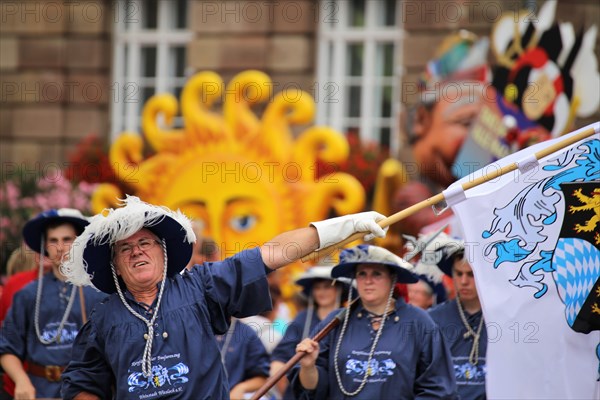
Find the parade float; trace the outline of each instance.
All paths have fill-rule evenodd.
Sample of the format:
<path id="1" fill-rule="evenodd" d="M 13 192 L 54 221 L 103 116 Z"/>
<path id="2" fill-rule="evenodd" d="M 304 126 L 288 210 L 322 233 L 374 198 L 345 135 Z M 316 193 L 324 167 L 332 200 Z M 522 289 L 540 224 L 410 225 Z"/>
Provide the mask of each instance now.
<path id="1" fill-rule="evenodd" d="M 307 226 L 310 222 L 326 218 L 332 214 L 340 215 L 362 211 L 365 205 L 365 192 L 357 178 L 330 167 L 324 175 L 316 165 L 339 165 L 349 157 L 349 144 L 342 134 L 326 126 L 311 126 L 315 112 L 315 100 L 306 92 L 291 88 L 274 94 L 272 82 L 266 74 L 258 71 L 245 71 L 235 76 L 226 85 L 215 72 L 200 72 L 189 79 L 182 92 L 180 101 L 170 94 L 155 95 L 143 106 L 142 132 L 123 132 L 110 147 L 109 159 L 118 181 L 132 193 L 125 193 L 117 184 L 107 183 L 99 185 L 92 198 L 92 210 L 97 213 L 112 207 L 127 194 L 135 195 L 148 202 L 180 210 L 201 224 L 204 236 L 212 238 L 220 248 L 222 257 L 230 256 L 245 248 L 260 245 L 281 232 Z M 284 298 L 289 298 L 296 289 L 292 281 L 309 266 L 299 263 L 283 270 L 279 280 Z M 174 128 L 173 123 L 179 112 L 183 123 L 182 128 Z M 253 110 L 265 108 L 260 117 Z"/>
<path id="2" fill-rule="evenodd" d="M 443 39 L 419 78 L 420 93 L 416 104 L 407 104 L 400 121 L 411 155 L 403 159 L 391 158 L 384 163 L 378 173 L 373 208 L 385 215 L 390 215 L 437 194 L 457 180 L 506 156 L 534 144 L 558 137 L 575 129 L 578 121 L 585 121 L 597 113 L 600 103 L 600 75 L 598 71 L 598 58 L 594 51 L 597 41 L 597 27 L 576 27 L 571 22 L 556 21 L 557 2 L 550 1 L 543 4 L 536 13 L 531 10 L 511 11 L 497 19 L 488 38 L 463 30 L 454 32 Z M 400 252 L 403 242 L 401 234 L 416 235 L 449 223 L 449 230 L 459 234 L 459 228 L 448 218 L 450 211 L 439 217 L 429 208 L 415 214 L 394 226 L 383 244 Z"/>

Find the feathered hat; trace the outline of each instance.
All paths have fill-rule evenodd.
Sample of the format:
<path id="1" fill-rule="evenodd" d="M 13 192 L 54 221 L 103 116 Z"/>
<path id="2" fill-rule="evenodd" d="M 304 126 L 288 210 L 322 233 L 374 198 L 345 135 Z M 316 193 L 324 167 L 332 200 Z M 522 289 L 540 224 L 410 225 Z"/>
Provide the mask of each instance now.
<path id="1" fill-rule="evenodd" d="M 354 278 L 356 266 L 360 264 L 377 264 L 389 266 L 392 271 L 396 273 L 398 283 L 414 283 L 418 281 L 418 277 L 413 273 L 414 269 L 413 265 L 386 249 L 381 247 L 369 245 L 359 245 L 349 249 L 344 249 L 340 254 L 340 262 L 335 266 L 331 272 L 331 276 L 334 278 L 344 277 L 349 278 Z"/>
<path id="2" fill-rule="evenodd" d="M 62 208 L 60 209 L 50 209 L 39 214 L 27 222 L 23 229 L 23 238 L 28 247 L 38 253 L 42 253 L 42 239 L 45 233 L 45 230 L 49 223 L 59 222 L 69 223 L 73 225 L 78 236 L 89 223 L 88 218 L 84 217 L 78 209 Z M 43 254 L 48 255 L 45 249 Z"/>
<path id="3" fill-rule="evenodd" d="M 422 275 L 430 281 L 434 283 L 440 283 L 444 274 L 452 277 L 453 256 L 459 252 L 464 251 L 465 246 L 463 241 L 443 233 L 438 233 L 419 235 L 418 239 L 411 236 L 404 236 L 407 241 L 407 246 L 410 252 L 412 248 L 420 248 L 424 246 L 420 259 L 417 263 L 415 269 L 415 273 Z M 432 235 L 436 235 L 435 237 L 431 238 Z"/>
<path id="4" fill-rule="evenodd" d="M 192 245 L 195 239 L 190 220 L 180 211 L 173 211 L 167 208 L 148 204 L 133 196 L 128 196 L 122 203 L 123 207 L 115 209 L 109 209 L 91 218 L 90 223 L 76 240 L 72 246 L 69 259 L 62 266 L 62 273 L 67 277 L 68 281 L 76 285 L 92 285 L 103 292 L 109 294 L 116 292 L 116 288 L 111 271 L 112 247 L 116 242 L 128 238 L 143 228 L 150 230 L 165 243 L 167 256 L 167 277 L 173 276 L 185 268 L 191 257 L 192 251 Z"/>
<path id="5" fill-rule="evenodd" d="M 327 266 L 314 266 L 309 269 L 303 274 L 295 281 L 296 284 L 302 287 L 302 291 L 307 297 L 312 290 L 312 286 L 316 280 L 329 280 L 334 281 L 335 279 L 331 276 L 331 272 L 332 268 Z"/>

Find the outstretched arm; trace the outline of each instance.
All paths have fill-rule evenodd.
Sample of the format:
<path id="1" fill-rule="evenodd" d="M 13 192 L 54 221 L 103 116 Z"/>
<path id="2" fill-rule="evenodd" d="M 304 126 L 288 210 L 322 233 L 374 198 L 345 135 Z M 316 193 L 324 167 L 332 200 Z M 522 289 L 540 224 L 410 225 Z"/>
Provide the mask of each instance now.
<path id="1" fill-rule="evenodd" d="M 373 211 L 358 213 L 311 223 L 310 227 L 290 231 L 280 234 L 260 247 L 263 262 L 271 269 L 277 269 L 297 260 L 320 248 L 326 247 L 340 242 L 357 232 L 364 232 L 369 237 L 384 237 L 386 231 L 378 225 L 377 221 L 384 219 L 383 215 Z"/>
<path id="2" fill-rule="evenodd" d="M 319 248 L 319 237 L 315 227 L 311 226 L 309 227 L 285 232 L 277 236 L 268 242 L 262 245 L 260 249 L 262 258 L 266 266 L 271 269 L 275 270 L 301 258 Z"/>

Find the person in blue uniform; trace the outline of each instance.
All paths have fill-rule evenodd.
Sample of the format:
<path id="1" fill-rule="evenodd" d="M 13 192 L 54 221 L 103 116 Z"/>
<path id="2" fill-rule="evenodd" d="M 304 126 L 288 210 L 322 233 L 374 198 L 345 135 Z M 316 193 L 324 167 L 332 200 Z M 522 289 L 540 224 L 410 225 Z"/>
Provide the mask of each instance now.
<path id="1" fill-rule="evenodd" d="M 302 287 L 302 292 L 308 300 L 307 309 L 300 312 L 287 328 L 283 337 L 271 355 L 271 370 L 273 374 L 282 367 L 291 358 L 295 355 L 297 344 L 309 335 L 316 325 L 334 310 L 340 307 L 343 292 L 345 284 L 340 280 L 335 281 L 331 276 L 331 267 L 323 266 L 315 266 L 308 270 L 296 280 L 296 284 Z M 277 388 L 283 395 L 283 400 L 293 400 L 294 396 L 286 378 L 282 378 L 278 384 Z"/>
<path id="2" fill-rule="evenodd" d="M 461 399 L 486 400 L 485 386 L 486 366 L 487 332 L 471 266 L 465 257 L 464 245 L 462 241 L 449 238 L 438 237 L 437 242 L 430 245 L 440 253 L 437 259 L 437 265 L 441 271 L 452 278 L 456 292 L 456 298 L 431 309 L 430 315 L 440 328 L 446 342 L 450 348 L 458 390 Z"/>
<path id="3" fill-rule="evenodd" d="M 222 362 L 226 369 L 230 391 L 230 399 L 234 400 L 241 399 L 259 389 L 264 383 L 269 375 L 269 356 L 256 331 L 244 323 L 232 317 L 230 328 L 224 335 L 217 335 L 216 338 L 220 353 Z"/>
<path id="4" fill-rule="evenodd" d="M 359 246 L 341 251 L 339 264 L 332 270 L 332 277 L 346 277 L 355 279 L 360 300 L 354 308 L 348 305 L 344 320 L 319 343 L 309 339 L 303 340 L 297 347 L 297 351 L 308 353 L 300 362 L 300 366 L 291 371 L 290 377 L 296 397 L 302 399 L 342 399 L 351 397 L 361 399 L 422 399 L 426 398 L 457 399 L 456 387 L 450 354 L 439 329 L 425 311 L 393 297 L 395 283 L 413 283 L 418 281 L 411 264 L 383 248 L 366 245 Z M 334 317 L 335 311 L 317 326 L 317 331 Z"/>
<path id="5" fill-rule="evenodd" d="M 92 218 L 88 227 L 75 241 L 68 261 L 61 266 L 71 282 L 94 286 L 110 296 L 98 306 L 75 340 L 72 359 L 63 375 L 62 396 L 66 399 L 150 399 L 159 398 L 182 399 L 229 399 L 230 389 L 215 335 L 226 333 L 231 317 L 244 317 L 268 310 L 271 306 L 266 274 L 312 252 L 321 247 L 336 243 L 356 232 L 384 236 L 385 232 L 377 223 L 384 216 L 374 212 L 355 214 L 312 223 L 307 227 L 283 233 L 257 248 L 248 249 L 224 260 L 196 266 L 182 273 L 190 258 L 194 236 L 189 219 L 180 212 L 143 202 L 135 197 L 128 197 L 121 208 L 109 210 Z"/>
<path id="6" fill-rule="evenodd" d="M 15 294 L 11 307 L 3 324 L 0 339 L 0 362 L 4 370 L 15 384 L 14 399 L 51 398 L 60 397 L 60 375 L 70 360 L 70 351 L 76 336 L 95 304 L 106 296 L 92 288 L 79 289 L 66 281 L 59 268 L 63 256 L 68 252 L 77 235 L 82 232 L 88 221 L 77 209 L 52 209 L 42 213 L 27 222 L 23 230 L 24 241 L 32 250 L 40 253 L 40 263 L 38 279 L 32 282 Z M 52 267 L 51 271 L 44 273 L 44 257 L 50 260 Z"/>

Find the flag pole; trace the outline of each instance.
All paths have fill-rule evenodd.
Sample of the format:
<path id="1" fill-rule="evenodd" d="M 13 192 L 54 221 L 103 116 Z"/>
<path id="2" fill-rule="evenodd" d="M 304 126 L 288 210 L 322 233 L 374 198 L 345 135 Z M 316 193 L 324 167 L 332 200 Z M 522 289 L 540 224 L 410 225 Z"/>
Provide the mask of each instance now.
<path id="1" fill-rule="evenodd" d="M 297 352 L 292 358 L 285 363 L 281 368 L 268 378 L 268 380 L 252 395 L 251 400 L 257 400 L 268 392 L 277 382 L 307 354 L 306 352 Z M 317 333 L 312 338 L 313 341 L 319 342 L 343 321 L 348 310 L 348 308 L 352 308 L 359 298 L 356 298 L 350 303 L 349 307 L 346 307 L 339 311 L 331 321 Z"/>
<path id="2" fill-rule="evenodd" d="M 439 193 L 407 208 L 384 219 L 378 221 L 378 225 L 385 228 L 404 219 L 429 206 L 433 206 L 446 199 L 443 193 Z M 598 133 L 594 127 L 599 125 L 596 123 L 578 133 L 568 137 L 535 153 L 535 158 L 539 160 L 592 135 Z M 363 238 L 368 232 L 358 232 L 340 242 L 316 251 L 302 258 L 302 262 L 312 261 L 316 261 L 333 253 L 335 250 L 340 249 L 352 242 Z M 518 169 L 518 163 L 516 162 L 499 169 L 495 169 L 489 173 L 461 185 L 463 190 L 466 191 L 491 180 Z"/>

